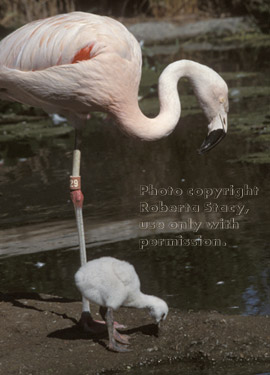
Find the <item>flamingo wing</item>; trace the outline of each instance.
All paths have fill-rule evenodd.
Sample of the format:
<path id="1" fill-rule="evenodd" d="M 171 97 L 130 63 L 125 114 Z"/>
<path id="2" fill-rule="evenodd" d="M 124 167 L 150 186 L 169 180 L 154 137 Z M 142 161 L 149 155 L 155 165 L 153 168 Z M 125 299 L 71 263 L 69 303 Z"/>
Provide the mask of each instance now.
<path id="1" fill-rule="evenodd" d="M 134 284 L 135 285 L 139 287 L 140 286 L 140 282 L 135 270 L 133 266 L 127 262 L 117 260 L 116 262 L 112 262 L 112 269 L 116 278 L 126 287 Z"/>
<path id="2" fill-rule="evenodd" d="M 22 27 L 11 34 L 1 41 L 0 46 L 0 65 L 24 71 L 29 71 L 42 70 L 52 66 L 76 63 L 84 60 L 88 60 L 104 52 L 113 52 L 118 54 L 123 58 L 129 60 L 137 59 L 140 52 L 135 39 L 122 24 L 110 18 L 81 12 L 68 13 L 32 22 Z"/>
<path id="3" fill-rule="evenodd" d="M 0 43 L 0 98 L 8 100 L 17 101 L 42 108 L 49 113 L 55 112 L 64 115 L 74 126 L 79 116 L 85 119 L 90 110 L 98 110 L 109 112 L 115 112 L 125 106 L 127 98 L 131 97 L 137 100 L 137 96 L 141 73 L 141 50 L 139 44 L 131 33 L 120 23 L 110 18 L 81 12 L 73 12 L 33 22 L 22 27 L 3 39 Z"/>

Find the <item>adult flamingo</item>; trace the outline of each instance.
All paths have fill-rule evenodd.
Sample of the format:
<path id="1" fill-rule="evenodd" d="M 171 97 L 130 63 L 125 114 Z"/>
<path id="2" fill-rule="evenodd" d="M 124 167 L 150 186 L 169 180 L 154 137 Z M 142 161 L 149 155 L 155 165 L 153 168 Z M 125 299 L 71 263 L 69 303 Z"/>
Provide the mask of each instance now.
<path id="1" fill-rule="evenodd" d="M 141 76 L 142 59 L 140 46 L 132 34 L 120 23 L 110 18 L 81 12 L 59 15 L 27 24 L 3 39 L 0 44 L 0 98 L 40 107 L 49 113 L 58 113 L 64 115 L 75 128 L 75 144 L 72 174 L 70 182 L 71 198 L 74 205 L 79 236 L 81 265 L 86 264 L 86 254 L 82 212 L 83 200 L 80 179 L 80 154 L 81 132 L 91 111 L 109 112 L 124 131 L 143 140 L 156 140 L 169 135 L 176 126 L 180 118 L 181 108 L 177 88 L 178 79 L 186 76 L 190 81 L 201 106 L 209 121 L 208 134 L 199 151 L 203 153 L 214 147 L 225 135 L 227 131 L 228 93 L 227 85 L 217 73 L 208 67 L 192 61 L 181 60 L 168 65 L 159 78 L 159 88 L 160 112 L 156 118 L 147 118 L 141 111 L 138 104 L 138 89 Z M 89 303 L 84 298 L 81 321 L 85 326 L 94 324 L 90 314 Z"/>

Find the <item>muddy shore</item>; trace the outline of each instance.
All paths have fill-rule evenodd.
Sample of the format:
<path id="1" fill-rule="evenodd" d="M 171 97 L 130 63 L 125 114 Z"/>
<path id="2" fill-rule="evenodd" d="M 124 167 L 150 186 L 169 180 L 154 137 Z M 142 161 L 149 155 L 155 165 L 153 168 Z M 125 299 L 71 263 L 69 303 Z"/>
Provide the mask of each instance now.
<path id="1" fill-rule="evenodd" d="M 108 341 L 106 335 L 95 337 L 81 331 L 77 324 L 80 315 L 81 303 L 57 297 L 34 294 L 1 294 L 0 311 L 1 348 L 0 367 L 0 373 L 5 375 L 18 374 L 26 375 L 35 374 L 76 374 L 80 375 L 116 372 L 130 370 L 140 366 L 156 366 L 174 361 L 190 361 L 215 366 L 224 363 L 254 362 L 269 363 L 270 369 L 270 338 L 269 317 L 222 315 L 216 312 L 185 312 L 172 308 L 159 333 L 145 310 L 127 309 L 122 309 L 116 313 L 116 320 L 127 325 L 125 332 L 131 336 L 131 352 L 122 354 L 109 352 L 106 348 Z M 94 317 L 97 313 L 97 308 L 93 305 L 92 310 Z"/>

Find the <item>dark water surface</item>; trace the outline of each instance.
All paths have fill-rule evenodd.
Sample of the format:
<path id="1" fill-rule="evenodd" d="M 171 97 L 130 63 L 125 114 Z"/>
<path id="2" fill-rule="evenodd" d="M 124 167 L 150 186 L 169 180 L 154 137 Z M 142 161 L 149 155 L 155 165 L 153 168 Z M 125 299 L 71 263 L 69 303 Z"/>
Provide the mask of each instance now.
<path id="1" fill-rule="evenodd" d="M 131 375 L 163 375 L 167 374 L 172 375 L 270 375 L 269 368 L 263 364 L 251 365 L 250 363 L 248 366 L 239 364 L 235 365 L 227 365 L 223 367 L 202 365 L 195 364 L 191 364 L 180 362 L 178 363 L 173 363 L 169 365 L 160 365 L 159 367 L 145 368 L 145 367 L 127 372 Z"/>
<path id="2" fill-rule="evenodd" d="M 220 52 L 185 52 L 180 56 L 202 62 L 216 69 L 227 80 L 230 90 L 229 133 L 223 142 L 203 157 L 196 152 L 207 133 L 207 121 L 195 102 L 190 86 L 185 82 L 180 82 L 179 89 L 182 105 L 182 117 L 176 129 L 168 138 L 148 143 L 128 138 L 105 116 L 94 117 L 85 132 L 82 150 L 82 178 L 85 197 L 85 223 L 88 259 L 108 255 L 129 261 L 134 265 L 140 277 L 143 291 L 164 298 L 170 306 L 185 310 L 214 309 L 224 313 L 251 314 L 270 314 L 270 228 L 269 148 L 269 131 L 270 117 L 268 105 L 269 72 L 264 61 L 264 49 Z M 79 295 L 74 286 L 73 276 L 80 264 L 73 209 L 69 199 L 68 182 L 72 162 L 73 132 L 66 126 L 53 126 L 53 136 L 44 133 L 41 126 L 33 134 L 33 125 L 20 124 L 25 133 L 14 136 L 11 125 L 0 128 L 0 221 L 1 225 L 0 266 L 2 292 L 27 291 L 40 292 L 78 299 Z M 158 108 L 156 93 L 156 79 L 163 64 L 175 60 L 175 55 L 160 59 L 147 58 L 141 90 L 143 110 L 149 115 L 156 115 Z M 159 200 L 168 205 L 183 205 L 182 213 L 162 212 L 140 213 L 140 202 L 156 205 Z M 183 195 L 163 195 L 165 190 L 159 190 L 159 195 L 140 195 L 140 185 L 148 187 L 182 189 Z M 207 188 L 229 188 L 228 193 L 217 198 L 197 196 Z M 229 225 L 228 229 L 208 230 L 206 221 Z M 142 222 L 160 223 L 156 229 L 139 229 Z M 204 203 L 219 205 L 218 212 L 205 212 Z M 196 233 L 187 226 L 192 221 L 202 224 Z M 186 244 L 171 245 L 168 239 L 186 239 Z M 180 222 L 186 222 L 186 230 L 172 229 Z M 240 209 L 239 205 L 244 207 L 241 213 L 219 211 Z M 187 194 L 190 188 L 200 188 L 192 195 Z M 187 204 L 191 206 L 199 212 L 188 211 Z M 51 122 L 46 122 L 46 127 L 51 128 Z M 240 191 L 250 195 L 239 196 Z"/>

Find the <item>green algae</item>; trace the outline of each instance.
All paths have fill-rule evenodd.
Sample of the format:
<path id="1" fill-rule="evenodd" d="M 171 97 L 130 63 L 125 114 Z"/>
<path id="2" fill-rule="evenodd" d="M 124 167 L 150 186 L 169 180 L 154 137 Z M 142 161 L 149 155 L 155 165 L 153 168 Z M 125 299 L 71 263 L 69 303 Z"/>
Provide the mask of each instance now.
<path id="1" fill-rule="evenodd" d="M 238 159 L 234 159 L 228 161 L 232 163 L 239 162 L 255 164 L 270 164 L 270 149 L 268 148 L 269 149 L 261 152 L 252 153 L 240 156 Z"/>
<path id="2" fill-rule="evenodd" d="M 260 97 L 264 97 L 268 99 L 268 97 L 270 94 L 270 87 L 266 86 L 243 86 L 241 87 L 231 87 L 230 90 L 229 94 L 229 98 L 233 99 L 235 95 L 233 94 L 236 89 L 237 91 L 237 96 L 242 99 L 256 98 L 256 99 Z"/>
<path id="3" fill-rule="evenodd" d="M 269 88 L 263 87 L 249 87 L 244 89 L 240 95 L 239 103 L 240 107 L 236 112 L 232 111 L 229 115 L 229 131 L 237 136 L 241 136 L 242 142 L 249 144 L 248 153 L 240 155 L 237 159 L 231 160 L 229 162 L 240 162 L 256 164 L 270 164 L 270 158 L 269 146 L 270 136 L 270 112 L 268 94 L 269 96 Z M 233 104 L 231 109 L 234 109 Z"/>
<path id="4" fill-rule="evenodd" d="M 270 47 L 270 38 L 268 34 L 260 33 L 248 33 L 242 32 L 244 33 L 235 34 L 228 36 L 223 37 L 221 40 L 223 45 L 228 45 L 232 46 L 235 45 L 239 48 L 243 48 L 247 47 L 252 48 L 261 48 Z"/>
<path id="5" fill-rule="evenodd" d="M 22 140 L 23 139 L 35 139 L 40 140 L 46 138 L 64 136 L 72 131 L 72 127 L 65 124 L 57 125 L 53 125 L 50 119 L 38 120 L 31 119 L 33 121 L 25 121 L 12 124 L 2 124 L 0 128 L 0 143 Z"/>
<path id="6" fill-rule="evenodd" d="M 228 35 L 222 35 L 218 36 L 212 35 L 200 35 L 193 38 L 186 42 L 182 43 L 182 47 L 193 46 L 191 45 L 195 44 L 197 50 L 207 50 L 215 49 L 220 51 L 224 50 L 233 49 L 244 49 L 248 48 L 251 49 L 270 48 L 270 38 L 268 34 L 257 31 L 253 30 L 255 31 L 249 32 L 245 31 Z"/>
<path id="7" fill-rule="evenodd" d="M 251 140 L 254 142 L 265 143 L 269 143 L 270 145 L 270 125 L 268 128 L 268 132 L 264 134 L 261 134 Z"/>
<path id="8" fill-rule="evenodd" d="M 234 81 L 240 80 L 244 78 L 254 78 L 259 79 L 257 78 L 262 77 L 262 73 L 258 72 L 252 72 L 238 71 L 236 72 L 222 72 L 221 74 L 223 78 L 227 81 Z"/>
<path id="9" fill-rule="evenodd" d="M 269 128 L 268 115 L 261 109 L 255 110 L 249 113 L 245 116 L 245 113 L 240 114 L 236 113 L 233 114 L 229 114 L 230 131 L 240 133 L 245 133 L 245 134 L 249 133 L 253 138 L 254 134 L 268 133 L 270 130 Z"/>
<path id="10" fill-rule="evenodd" d="M 196 97 L 193 95 L 182 95 L 180 96 L 181 104 L 181 117 L 184 117 L 191 114 L 196 114 L 202 112 L 202 111 L 198 104 Z M 158 115 L 160 106 L 157 94 L 155 95 L 156 96 L 143 98 L 139 103 L 139 105 L 143 113 L 147 115 Z"/>

